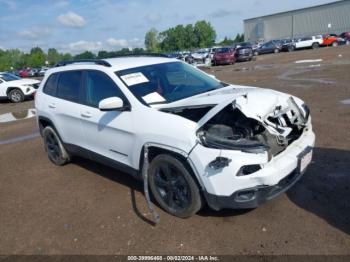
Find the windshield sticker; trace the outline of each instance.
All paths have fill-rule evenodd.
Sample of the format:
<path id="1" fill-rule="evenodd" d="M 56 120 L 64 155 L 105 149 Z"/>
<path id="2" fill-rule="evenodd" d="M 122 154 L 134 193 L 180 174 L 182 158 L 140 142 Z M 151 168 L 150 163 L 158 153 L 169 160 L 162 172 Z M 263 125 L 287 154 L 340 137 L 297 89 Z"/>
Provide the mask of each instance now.
<path id="1" fill-rule="evenodd" d="M 153 103 L 162 102 L 166 101 L 159 93 L 155 92 L 154 92 L 152 93 L 151 93 L 147 95 L 142 97 L 144 101 L 148 104 Z"/>
<path id="2" fill-rule="evenodd" d="M 130 86 L 147 82 L 149 82 L 149 80 L 140 72 L 136 72 L 138 73 L 134 73 L 121 76 L 122 80 L 129 86 Z"/>

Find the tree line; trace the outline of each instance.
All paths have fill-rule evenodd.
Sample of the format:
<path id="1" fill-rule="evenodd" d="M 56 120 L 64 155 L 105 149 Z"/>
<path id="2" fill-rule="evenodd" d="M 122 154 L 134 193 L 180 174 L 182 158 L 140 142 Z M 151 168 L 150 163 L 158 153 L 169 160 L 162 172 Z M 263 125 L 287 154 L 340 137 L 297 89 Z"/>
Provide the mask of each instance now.
<path id="1" fill-rule="evenodd" d="M 244 41 L 244 34 L 237 34 L 235 38 L 231 39 L 227 37 L 224 38 L 224 40 L 218 43 L 215 42 L 217 35 L 215 30 L 209 22 L 203 20 L 197 22 L 193 25 L 191 24 L 183 25 L 181 24 L 161 32 L 158 32 L 155 28 L 151 28 L 145 35 L 145 46 L 148 52 L 171 52 L 178 51 L 191 50 L 199 48 L 204 48 L 211 47 L 215 45 L 231 45 L 235 43 L 242 42 Z"/>
<path id="2" fill-rule="evenodd" d="M 141 48 L 135 48 L 133 49 L 125 48 L 115 51 L 100 50 L 97 54 L 87 51 L 74 55 L 67 53 L 58 52 L 55 48 L 49 48 L 46 53 L 39 47 L 34 47 L 27 53 L 23 52 L 18 49 L 0 50 L 0 71 L 10 71 L 28 67 L 35 68 L 46 66 L 52 66 L 56 64 L 60 61 L 66 61 L 78 59 L 98 59 L 111 58 L 131 54 L 136 55 L 148 52 L 157 53 L 164 53 L 177 51 L 192 50 L 199 48 L 211 47 L 215 45 L 231 45 L 235 43 L 244 41 L 244 34 L 238 34 L 232 39 L 225 37 L 223 41 L 216 43 L 217 34 L 210 22 L 203 20 L 194 24 L 180 25 L 175 26 L 161 32 L 158 32 L 155 28 L 151 28 L 145 35 L 145 49 Z"/>
<path id="3" fill-rule="evenodd" d="M 27 53 L 23 52 L 18 49 L 0 50 L 0 71 L 11 71 L 29 67 L 32 68 L 39 68 L 45 66 L 53 66 L 61 61 L 66 61 L 84 59 L 98 59 L 111 58 L 120 56 L 133 54 L 134 55 L 141 54 L 147 52 L 142 48 L 136 48 L 132 49 L 126 48 L 116 51 L 108 51 L 102 50 L 95 54 L 89 51 L 82 52 L 76 55 L 72 55 L 69 53 L 62 53 L 58 52 L 55 48 L 49 48 L 46 54 L 40 47 L 34 47 Z"/>

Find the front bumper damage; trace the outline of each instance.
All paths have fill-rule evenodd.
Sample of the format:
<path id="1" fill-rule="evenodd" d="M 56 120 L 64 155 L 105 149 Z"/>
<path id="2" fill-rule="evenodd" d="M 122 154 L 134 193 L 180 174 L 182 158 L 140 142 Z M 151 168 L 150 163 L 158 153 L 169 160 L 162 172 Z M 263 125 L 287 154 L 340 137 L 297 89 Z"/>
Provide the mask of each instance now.
<path id="1" fill-rule="evenodd" d="M 305 171 L 311 161 L 312 151 L 315 141 L 315 135 L 312 130 L 311 119 L 308 108 L 300 101 L 296 102 L 293 97 L 285 98 L 276 97 L 275 103 L 262 103 L 257 107 L 260 111 L 253 109 L 253 104 L 258 105 L 258 96 L 253 93 L 236 99 L 230 104 L 224 103 L 212 109 L 199 121 L 197 134 L 199 142 L 190 153 L 188 159 L 196 174 L 201 182 L 205 197 L 210 207 L 216 210 L 227 208 L 254 208 L 265 202 L 278 196 L 295 184 Z M 260 98 L 264 95 L 259 94 Z"/>
<path id="2" fill-rule="evenodd" d="M 269 161 L 267 153 L 260 153 L 256 154 L 230 150 L 222 150 L 207 148 L 199 144 L 193 149 L 189 157 L 191 164 L 195 169 L 196 174 L 200 177 L 204 191 L 204 195 L 210 207 L 216 210 L 227 208 L 254 208 L 269 200 L 274 198 L 283 193 L 296 183 L 303 174 L 306 169 L 300 170 L 300 156 L 312 149 L 315 142 L 315 136 L 310 126 L 297 141 L 295 141 L 282 152 Z M 209 165 L 219 154 L 224 157 L 232 160 L 225 168 L 217 170 L 213 169 Z M 257 165 L 261 165 L 261 169 L 249 175 L 243 176 L 237 176 L 242 166 Z"/>

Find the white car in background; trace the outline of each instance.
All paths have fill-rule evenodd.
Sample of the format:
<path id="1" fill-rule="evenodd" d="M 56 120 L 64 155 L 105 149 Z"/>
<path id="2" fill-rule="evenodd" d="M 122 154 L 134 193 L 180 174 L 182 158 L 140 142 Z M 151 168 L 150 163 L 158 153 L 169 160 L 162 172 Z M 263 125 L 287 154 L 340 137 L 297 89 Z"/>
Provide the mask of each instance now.
<path id="1" fill-rule="evenodd" d="M 309 110 L 302 100 L 291 95 L 267 89 L 225 84 L 196 68 L 176 59 L 153 57 L 123 57 L 103 60 L 72 61 L 61 63 L 59 67 L 48 70 L 37 92 L 35 102 L 39 127 L 49 159 L 56 165 L 64 165 L 77 155 L 115 167 L 131 175 L 144 181 L 145 196 L 148 200 L 148 185 L 155 199 L 163 209 L 173 215 L 184 218 L 195 214 L 206 203 L 215 210 L 226 208 L 254 208 L 286 191 L 298 181 L 311 161 L 315 137 L 312 128 Z"/>
<path id="2" fill-rule="evenodd" d="M 295 49 L 311 48 L 315 49 L 322 45 L 323 43 L 323 39 L 322 35 L 317 35 L 315 36 L 310 36 L 301 38 L 296 41 L 293 46 L 294 46 L 294 50 Z"/>
<path id="3" fill-rule="evenodd" d="M 209 58 L 209 49 L 202 49 L 198 50 L 192 53 L 191 55 L 194 60 L 194 61 L 198 62 L 199 61 L 204 63 L 206 58 Z"/>
<path id="4" fill-rule="evenodd" d="M 11 73 L 5 72 L 0 72 L 0 99 L 9 99 L 11 102 L 16 103 L 24 101 L 25 98 L 32 96 L 36 91 L 39 86 L 40 82 L 39 80 L 31 79 L 23 79 Z"/>

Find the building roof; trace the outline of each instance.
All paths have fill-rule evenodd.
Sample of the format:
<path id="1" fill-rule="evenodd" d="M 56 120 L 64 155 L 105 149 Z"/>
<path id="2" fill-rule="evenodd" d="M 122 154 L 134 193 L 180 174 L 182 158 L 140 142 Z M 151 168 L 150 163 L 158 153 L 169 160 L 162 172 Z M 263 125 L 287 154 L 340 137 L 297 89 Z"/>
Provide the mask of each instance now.
<path id="1" fill-rule="evenodd" d="M 350 1 L 348 0 L 338 0 L 338 1 L 327 3 L 315 6 L 313 6 L 302 8 L 285 11 L 275 13 L 267 15 L 260 16 L 246 19 L 244 19 L 244 22 L 251 20 L 253 20 L 267 17 L 284 14 L 301 11 L 304 10 L 314 9 L 316 8 L 328 6 L 341 3 L 348 2 Z"/>

